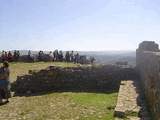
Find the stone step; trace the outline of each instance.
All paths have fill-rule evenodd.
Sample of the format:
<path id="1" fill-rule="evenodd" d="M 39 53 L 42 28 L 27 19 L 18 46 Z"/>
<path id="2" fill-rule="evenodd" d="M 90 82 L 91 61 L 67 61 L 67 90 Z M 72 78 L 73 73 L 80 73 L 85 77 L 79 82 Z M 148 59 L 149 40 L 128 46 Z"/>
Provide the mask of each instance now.
<path id="1" fill-rule="evenodd" d="M 134 80 L 124 80 L 122 81 L 121 82 L 121 83 L 118 96 L 117 104 L 115 110 L 115 114 L 114 112 L 115 117 L 119 117 L 115 119 L 119 120 L 118 119 L 118 118 L 122 118 L 126 117 L 130 120 L 141 120 L 139 119 L 144 120 L 141 118 L 147 118 L 147 120 L 149 120 L 148 117 L 148 113 L 140 117 L 139 118 L 141 111 L 142 113 L 142 107 L 143 107 L 143 110 L 147 110 L 146 109 L 146 106 L 144 104 L 145 102 L 141 99 L 141 95 L 140 92 L 141 94 L 140 87 L 138 81 Z M 139 103 L 143 103 L 143 105 L 141 104 Z M 145 112 L 143 111 L 143 113 Z"/>

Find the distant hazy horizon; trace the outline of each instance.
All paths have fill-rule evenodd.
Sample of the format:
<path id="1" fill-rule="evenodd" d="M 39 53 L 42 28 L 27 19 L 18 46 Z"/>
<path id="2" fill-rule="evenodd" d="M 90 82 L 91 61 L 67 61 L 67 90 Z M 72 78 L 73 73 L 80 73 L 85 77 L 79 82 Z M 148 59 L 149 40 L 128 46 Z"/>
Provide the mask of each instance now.
<path id="1" fill-rule="evenodd" d="M 152 0 L 84 0 L 0 0 L 0 50 L 13 50 L 17 49 L 20 50 L 51 50 L 57 49 L 62 50 L 91 51 L 135 51 L 139 43 L 145 40 L 154 41 L 160 44 L 160 4 L 159 0 L 150 1 Z"/>
<path id="2" fill-rule="evenodd" d="M 67 49 L 69 50 L 56 49 L 46 50 L 42 49 L 36 50 L 28 49 L 24 50 L 22 49 L 3 49 L 1 50 L 0 48 L 0 52 L 5 51 L 16 51 L 14 50 L 23 51 L 34 51 L 35 52 L 42 51 L 46 52 L 44 51 L 48 52 L 52 51 L 53 52 L 54 50 L 65 51 L 63 52 L 69 51 L 80 52 L 84 52 L 88 53 L 86 52 L 93 53 L 98 53 L 102 54 L 105 53 L 109 53 L 111 54 L 114 53 L 112 54 L 119 53 L 117 54 L 122 53 L 126 53 L 130 52 L 128 53 L 132 52 L 136 52 L 136 50 L 103 50 L 105 51 L 101 50 L 94 51 L 90 50 L 92 51 L 86 50 L 88 51 L 82 50 L 75 50 Z"/>

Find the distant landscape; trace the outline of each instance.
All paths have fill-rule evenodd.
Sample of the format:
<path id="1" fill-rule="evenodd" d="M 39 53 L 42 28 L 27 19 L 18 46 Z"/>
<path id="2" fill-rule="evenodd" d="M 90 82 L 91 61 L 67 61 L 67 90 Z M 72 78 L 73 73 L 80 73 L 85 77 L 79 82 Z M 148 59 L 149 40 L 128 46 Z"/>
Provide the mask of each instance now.
<path id="1" fill-rule="evenodd" d="M 98 52 L 94 51 L 96 52 L 81 52 L 79 53 L 84 54 L 88 56 L 94 56 L 96 60 L 96 63 L 101 64 L 114 64 L 118 61 L 127 61 L 129 65 L 135 66 L 136 64 L 136 52 L 134 51 L 110 51 Z"/>

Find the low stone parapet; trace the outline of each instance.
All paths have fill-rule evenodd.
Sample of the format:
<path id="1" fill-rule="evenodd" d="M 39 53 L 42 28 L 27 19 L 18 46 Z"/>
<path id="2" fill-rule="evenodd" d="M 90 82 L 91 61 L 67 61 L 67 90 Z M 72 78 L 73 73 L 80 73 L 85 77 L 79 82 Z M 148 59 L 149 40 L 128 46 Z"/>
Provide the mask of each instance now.
<path id="1" fill-rule="evenodd" d="M 94 91 L 101 90 L 99 91 L 114 90 L 118 90 L 121 79 L 129 77 L 135 77 L 135 73 L 134 69 L 124 69 L 114 66 L 107 65 L 109 66 L 93 67 L 83 67 L 63 68 L 59 67 L 51 66 L 45 69 L 38 71 L 29 71 L 29 74 L 23 76 L 19 76 L 16 81 L 16 82 L 13 83 L 12 88 L 17 93 L 33 93 L 51 91 L 71 91 L 69 90 L 76 91 L 90 91 L 90 90 Z"/>

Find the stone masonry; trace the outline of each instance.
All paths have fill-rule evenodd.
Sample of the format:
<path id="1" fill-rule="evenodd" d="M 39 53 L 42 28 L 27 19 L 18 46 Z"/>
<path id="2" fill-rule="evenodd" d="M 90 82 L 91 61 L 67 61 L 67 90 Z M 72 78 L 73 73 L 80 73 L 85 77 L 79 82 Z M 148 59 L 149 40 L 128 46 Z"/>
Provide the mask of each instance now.
<path id="1" fill-rule="evenodd" d="M 157 44 L 155 42 L 151 41 L 143 41 L 139 46 L 139 47 L 136 52 L 136 62 L 137 70 L 139 71 L 142 83 L 142 84 L 145 94 L 147 101 L 147 103 L 153 116 L 155 120 L 160 120 L 160 51 Z"/>
<path id="2" fill-rule="evenodd" d="M 121 83 L 118 96 L 117 104 L 115 109 L 115 113 L 114 114 L 116 118 L 116 120 L 120 120 L 125 118 L 131 120 L 150 120 L 150 116 L 149 115 L 146 106 L 144 98 L 143 100 L 143 95 L 142 91 L 140 87 L 140 82 L 137 80 L 122 80 Z"/>
<path id="3" fill-rule="evenodd" d="M 13 82 L 12 89 L 17 93 L 23 94 L 26 93 L 37 93 L 41 92 L 60 91 L 96 91 L 94 92 L 103 91 L 114 90 L 118 91 L 120 82 L 123 79 L 128 79 L 131 77 L 135 77 L 135 71 L 131 68 L 129 68 L 123 69 L 116 66 L 108 65 L 107 66 L 93 67 L 83 67 L 63 68 L 59 67 L 51 66 L 45 69 L 38 71 L 29 71 L 29 74 L 23 76 L 19 76 L 15 82 L 14 84 Z"/>

